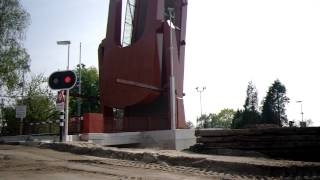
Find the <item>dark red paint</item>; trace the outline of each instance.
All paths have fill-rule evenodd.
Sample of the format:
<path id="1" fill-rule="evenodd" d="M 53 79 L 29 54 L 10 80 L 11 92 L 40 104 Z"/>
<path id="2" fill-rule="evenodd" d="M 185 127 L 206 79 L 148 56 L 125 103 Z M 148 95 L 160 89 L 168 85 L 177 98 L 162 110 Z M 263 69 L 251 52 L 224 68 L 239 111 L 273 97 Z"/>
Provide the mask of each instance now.
<path id="1" fill-rule="evenodd" d="M 169 88 L 170 62 L 170 28 L 166 20 L 165 14 L 167 7 L 174 7 L 176 16 L 174 25 L 182 29 L 173 32 L 173 48 L 174 74 L 176 81 L 176 101 L 177 117 L 176 128 L 185 128 L 185 120 L 183 100 L 184 56 L 185 46 L 186 19 L 187 9 L 187 0 L 136 0 L 135 17 L 133 23 L 133 33 L 131 45 L 127 47 L 121 47 L 121 14 L 122 0 L 111 0 L 110 3 L 106 38 L 102 42 L 99 47 L 99 60 L 100 94 L 103 112 L 105 132 L 163 130 L 170 129 Z M 114 117 L 113 108 L 124 109 L 124 119 L 118 119 Z"/>

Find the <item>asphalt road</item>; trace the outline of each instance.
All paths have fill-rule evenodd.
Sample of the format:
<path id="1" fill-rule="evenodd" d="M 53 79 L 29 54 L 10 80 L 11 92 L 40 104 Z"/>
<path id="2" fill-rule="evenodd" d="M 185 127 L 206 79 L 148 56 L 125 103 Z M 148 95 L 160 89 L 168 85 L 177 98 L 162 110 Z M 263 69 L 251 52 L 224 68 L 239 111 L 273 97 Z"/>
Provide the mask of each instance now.
<path id="1" fill-rule="evenodd" d="M 57 180 L 87 180 L 85 179 L 102 180 L 124 179 L 137 180 L 155 180 L 164 179 L 168 180 L 199 179 L 219 179 L 223 178 L 218 174 L 203 173 L 196 169 L 188 169 L 166 166 L 168 165 L 160 165 L 148 164 L 140 162 L 95 157 L 91 156 L 77 155 L 69 153 L 59 152 L 48 149 L 41 149 L 36 147 L 22 146 L 0 145 L 0 179 L 7 180 Z M 222 177 L 225 179 L 235 179 L 231 177 Z"/>

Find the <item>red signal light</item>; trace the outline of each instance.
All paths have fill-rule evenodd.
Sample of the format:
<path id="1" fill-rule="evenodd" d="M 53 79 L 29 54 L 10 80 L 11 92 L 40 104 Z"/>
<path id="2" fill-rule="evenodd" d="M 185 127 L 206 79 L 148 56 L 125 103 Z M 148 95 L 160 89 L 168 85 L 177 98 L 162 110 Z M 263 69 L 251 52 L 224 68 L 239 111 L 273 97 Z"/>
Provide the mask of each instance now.
<path id="1" fill-rule="evenodd" d="M 50 88 L 56 90 L 64 90 L 71 89 L 75 84 L 77 80 L 77 78 L 74 72 L 72 71 L 58 71 L 53 73 L 49 76 L 49 78 L 48 83 Z"/>
<path id="2" fill-rule="evenodd" d="M 68 84 L 71 83 L 72 80 L 70 76 L 66 76 L 64 79 L 64 83 Z"/>

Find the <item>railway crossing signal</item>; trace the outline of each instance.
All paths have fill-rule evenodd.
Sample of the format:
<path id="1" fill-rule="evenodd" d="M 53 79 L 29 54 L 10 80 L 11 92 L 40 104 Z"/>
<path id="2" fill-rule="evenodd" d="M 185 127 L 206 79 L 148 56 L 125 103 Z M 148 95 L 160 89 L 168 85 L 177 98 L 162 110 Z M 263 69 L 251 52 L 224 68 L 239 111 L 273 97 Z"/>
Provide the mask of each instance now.
<path id="1" fill-rule="evenodd" d="M 63 135 L 65 141 L 68 141 L 68 125 L 69 99 L 69 90 L 74 87 L 75 84 L 77 80 L 77 78 L 74 72 L 72 71 L 66 70 L 68 71 L 59 71 L 52 73 L 49 77 L 48 83 L 50 88 L 54 90 L 66 90 L 67 93 L 66 98 L 66 106 L 64 111 L 64 107 L 60 108 L 60 140 L 62 143 L 63 139 Z M 60 95 L 63 97 L 62 91 L 60 91 Z M 59 99 L 60 103 L 61 103 L 62 99 Z M 64 134 L 63 131 L 63 127 L 64 129 Z"/>
<path id="2" fill-rule="evenodd" d="M 72 71 L 58 71 L 53 73 L 49 76 L 49 78 L 48 83 L 50 88 L 54 90 L 67 90 L 73 88 L 77 80 L 75 73 Z"/>

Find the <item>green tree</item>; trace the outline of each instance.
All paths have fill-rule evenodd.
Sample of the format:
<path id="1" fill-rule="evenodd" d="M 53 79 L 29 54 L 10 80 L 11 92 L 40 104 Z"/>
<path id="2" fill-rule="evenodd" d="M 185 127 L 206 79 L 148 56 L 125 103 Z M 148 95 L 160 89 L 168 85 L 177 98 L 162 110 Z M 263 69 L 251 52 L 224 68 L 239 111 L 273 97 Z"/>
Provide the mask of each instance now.
<path id="1" fill-rule="evenodd" d="M 24 132 L 35 133 L 43 133 L 54 132 L 58 132 L 58 124 L 54 123 L 52 125 L 44 124 L 36 126 L 29 126 L 30 123 L 39 123 L 51 120 L 52 121 L 58 120 L 58 113 L 55 106 L 55 100 L 56 98 L 46 84 L 48 80 L 42 74 L 38 75 L 32 76 L 30 82 L 27 83 L 25 88 L 26 92 L 25 97 L 17 100 L 17 104 L 23 104 L 27 106 L 27 114 L 24 122 Z"/>
<path id="2" fill-rule="evenodd" d="M 235 111 L 232 109 L 223 109 L 223 111 L 222 109 L 216 117 L 217 117 L 217 122 L 214 127 L 227 128 L 231 128 L 232 120 L 235 114 Z"/>
<path id="3" fill-rule="evenodd" d="M 98 99 L 99 95 L 99 78 L 97 69 L 94 67 L 90 67 L 88 68 L 82 68 L 81 71 L 81 96 L 84 98 L 81 98 L 81 111 L 80 115 L 82 116 L 85 113 L 92 113 L 101 112 L 100 109 L 100 103 Z M 78 115 L 77 110 L 77 106 L 78 102 L 77 97 L 70 97 L 70 113 L 73 117 Z M 70 94 L 78 94 L 79 90 L 79 86 L 78 85 L 71 89 Z M 75 74 L 79 74 L 79 69 L 75 70 Z"/>
<path id="4" fill-rule="evenodd" d="M 258 110 L 258 93 L 256 88 L 254 84 L 253 84 L 251 80 L 248 84 L 247 91 L 247 95 L 246 100 L 244 106 L 244 111 L 242 115 L 243 116 L 242 118 L 244 122 L 244 125 L 254 124 L 258 124 L 260 121 L 260 114 Z"/>
<path id="5" fill-rule="evenodd" d="M 257 90 L 255 86 L 252 82 L 251 80 L 248 84 L 246 94 L 247 95 L 244 106 L 244 110 L 248 111 L 257 112 L 258 112 L 258 94 Z"/>
<path id="6" fill-rule="evenodd" d="M 233 118 L 232 121 L 231 128 L 236 129 L 244 127 L 245 123 L 243 119 L 243 110 L 239 110 L 239 108 L 235 113 Z"/>
<path id="7" fill-rule="evenodd" d="M 201 116 L 201 117 L 197 119 L 198 125 L 197 127 L 200 128 L 230 128 L 231 126 L 233 117 L 235 113 L 235 111 L 231 109 L 223 109 L 217 114 L 211 113 L 208 115 L 205 114 Z"/>
<path id="8" fill-rule="evenodd" d="M 19 132 L 19 122 L 15 117 L 15 108 L 12 106 L 8 106 L 3 108 L 3 115 L 4 121 L 5 119 L 7 123 L 7 127 L 5 127 L 4 132 L 3 134 L 8 135 L 17 135 Z"/>
<path id="9" fill-rule="evenodd" d="M 23 129 L 23 134 L 36 133 L 58 133 L 59 125 L 55 121 L 59 119 L 55 106 L 55 97 L 52 93 L 48 88 L 46 84 L 47 80 L 42 74 L 31 77 L 30 81 L 27 82 L 25 88 L 26 92 L 24 98 L 16 97 L 14 104 L 7 104 L 7 106 L 3 108 L 4 119 L 7 121 L 7 125 L 5 132 L 9 135 L 15 135 L 19 134 L 20 120 L 15 118 L 15 106 L 18 105 L 22 105 L 22 104 L 27 106 L 27 111 L 26 118 L 24 118 Z M 48 124 L 42 124 L 42 122 L 47 122 L 51 121 L 54 123 Z M 39 123 L 41 124 L 31 126 L 30 123 Z"/>
<path id="10" fill-rule="evenodd" d="M 25 36 L 25 31 L 30 21 L 30 16 L 22 7 L 19 0 L 1 0 L 0 3 L 0 87 L 6 87 L 9 92 L 13 92 L 12 91 L 22 79 L 22 75 L 24 72 L 29 70 L 29 66 L 30 60 L 29 56 L 22 44 Z"/>
<path id="11" fill-rule="evenodd" d="M 270 86 L 266 96 L 263 102 L 262 113 L 262 122 L 265 123 L 276 124 L 280 126 L 280 127 L 288 123 L 287 117 L 285 112 L 286 110 L 285 106 L 289 103 L 289 99 L 286 95 L 286 89 L 284 85 L 278 80 L 275 80 L 273 84 Z"/>
<path id="12" fill-rule="evenodd" d="M 238 110 L 235 114 L 234 118 L 233 118 L 231 127 L 234 128 L 244 128 L 250 125 L 254 124 L 258 124 L 260 121 L 260 114 L 258 110 L 258 93 L 256 88 L 254 84 L 253 84 L 251 80 L 248 84 L 247 90 L 246 93 L 246 98 L 244 106 L 244 110 Z"/>
<path id="13" fill-rule="evenodd" d="M 211 121 L 212 117 L 211 119 L 212 114 L 207 115 L 205 114 L 201 115 L 198 119 L 197 117 L 197 128 L 211 128 Z"/>

